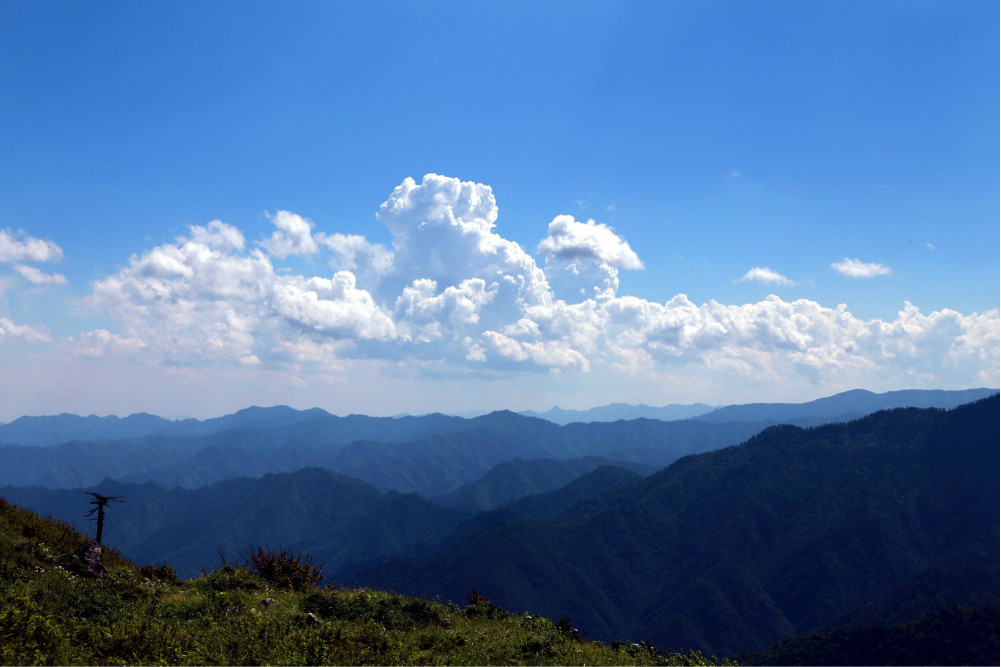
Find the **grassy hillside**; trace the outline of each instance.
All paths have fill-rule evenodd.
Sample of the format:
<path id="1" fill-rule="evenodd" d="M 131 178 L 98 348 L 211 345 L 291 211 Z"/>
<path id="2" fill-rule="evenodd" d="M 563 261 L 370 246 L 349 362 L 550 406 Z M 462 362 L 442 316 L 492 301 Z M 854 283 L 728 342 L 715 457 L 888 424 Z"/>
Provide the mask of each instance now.
<path id="1" fill-rule="evenodd" d="M 75 575 L 80 563 L 75 553 L 89 541 L 65 524 L 43 518 L 0 499 L 0 664 L 680 664 L 719 664 L 696 653 L 664 655 L 643 644 L 606 645 L 581 639 L 568 620 L 556 622 L 526 614 L 508 613 L 480 596 L 471 595 L 466 606 L 446 605 L 366 589 L 338 590 L 307 585 L 316 572 L 302 558 L 261 559 L 247 567 L 226 565 L 191 581 L 178 581 L 169 566 L 137 566 L 106 548 L 102 559 L 109 572 L 98 578 Z M 282 578 L 282 568 L 267 568 L 268 563 L 282 565 L 295 576 Z"/>

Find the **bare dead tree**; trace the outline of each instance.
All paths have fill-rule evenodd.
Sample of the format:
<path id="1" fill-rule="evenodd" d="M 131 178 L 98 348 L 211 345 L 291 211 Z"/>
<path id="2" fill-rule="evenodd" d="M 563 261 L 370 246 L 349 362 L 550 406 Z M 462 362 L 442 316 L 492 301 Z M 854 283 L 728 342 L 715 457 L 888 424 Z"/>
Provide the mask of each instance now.
<path id="1" fill-rule="evenodd" d="M 88 504 L 95 505 L 94 509 L 87 513 L 86 516 L 93 516 L 96 511 L 97 516 L 96 518 L 97 524 L 96 543 L 100 544 L 102 539 L 105 511 L 105 507 L 110 501 L 124 502 L 121 496 L 104 496 L 100 494 L 92 492 L 86 492 L 95 498 Z"/>

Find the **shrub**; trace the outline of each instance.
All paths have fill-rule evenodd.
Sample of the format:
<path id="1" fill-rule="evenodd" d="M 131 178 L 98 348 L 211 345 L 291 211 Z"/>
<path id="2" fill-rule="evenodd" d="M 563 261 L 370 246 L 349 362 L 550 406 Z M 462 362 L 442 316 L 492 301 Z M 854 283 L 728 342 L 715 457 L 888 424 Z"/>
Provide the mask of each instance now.
<path id="1" fill-rule="evenodd" d="M 497 606 L 488 598 L 480 593 L 474 588 L 465 597 L 468 606 L 463 610 L 463 614 L 468 617 L 501 618 L 510 614 L 507 611 Z"/>
<path id="2" fill-rule="evenodd" d="M 175 583 L 179 580 L 175 569 L 166 563 L 159 563 L 157 564 L 146 564 L 139 567 L 138 571 L 141 576 L 151 579 L 171 583 Z"/>
<path id="3" fill-rule="evenodd" d="M 320 583 L 323 579 L 322 567 L 312 565 L 312 557 L 308 554 L 294 554 L 280 547 L 276 550 L 269 547 L 261 547 L 251 548 L 249 560 L 245 563 L 245 567 L 266 581 L 277 586 L 289 588 L 295 591 L 303 592 Z"/>
<path id="4" fill-rule="evenodd" d="M 259 590 L 265 587 L 261 578 L 244 567 L 235 567 L 224 562 L 222 566 L 210 573 L 205 573 L 193 582 L 196 589 L 208 591 L 209 590 L 219 591 L 234 590 Z"/>
<path id="5" fill-rule="evenodd" d="M 564 636 L 570 639 L 579 639 L 580 635 L 578 630 L 574 628 L 568 616 L 564 616 L 561 620 L 556 623 L 557 630 Z"/>

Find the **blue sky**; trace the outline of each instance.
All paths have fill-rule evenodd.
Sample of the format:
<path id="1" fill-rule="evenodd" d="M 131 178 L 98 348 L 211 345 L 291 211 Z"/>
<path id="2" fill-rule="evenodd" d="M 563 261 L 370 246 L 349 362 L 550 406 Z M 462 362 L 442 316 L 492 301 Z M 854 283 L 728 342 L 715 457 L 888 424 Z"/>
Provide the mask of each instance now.
<path id="1" fill-rule="evenodd" d="M 218 415 L 251 404 L 286 404 L 375 414 L 501 408 L 588 407 L 614 401 L 642 403 L 807 400 L 849 388 L 998 386 L 998 8 L 987 2 L 866 2 L 92 3 L 7 1 L 0 8 L 0 420 L 53 412 Z"/>

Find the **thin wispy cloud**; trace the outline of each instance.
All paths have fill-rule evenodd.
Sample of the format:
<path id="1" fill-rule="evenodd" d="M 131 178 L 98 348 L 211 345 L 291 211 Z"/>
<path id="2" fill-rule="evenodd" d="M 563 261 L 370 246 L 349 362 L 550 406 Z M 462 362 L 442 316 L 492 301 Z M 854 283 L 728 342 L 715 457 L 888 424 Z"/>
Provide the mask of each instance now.
<path id="1" fill-rule="evenodd" d="M 5 317 L 0 317 L 0 344 L 14 342 L 19 342 L 42 343 L 51 341 L 51 336 L 47 328 L 41 326 L 19 325 Z"/>
<path id="2" fill-rule="evenodd" d="M 888 275 L 892 272 L 890 268 L 882 264 L 864 262 L 858 259 L 850 259 L 846 257 L 844 260 L 831 264 L 831 268 L 842 275 L 853 278 L 871 278 L 884 275 Z"/>
<path id="3" fill-rule="evenodd" d="M 751 267 L 738 282 L 756 282 L 786 286 L 793 286 L 797 283 L 781 274 L 767 267 Z"/>
<path id="4" fill-rule="evenodd" d="M 20 264 L 16 264 L 13 268 L 27 280 L 31 283 L 37 285 L 64 285 L 68 282 L 64 275 L 56 273 L 48 274 L 34 267 Z"/>

